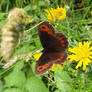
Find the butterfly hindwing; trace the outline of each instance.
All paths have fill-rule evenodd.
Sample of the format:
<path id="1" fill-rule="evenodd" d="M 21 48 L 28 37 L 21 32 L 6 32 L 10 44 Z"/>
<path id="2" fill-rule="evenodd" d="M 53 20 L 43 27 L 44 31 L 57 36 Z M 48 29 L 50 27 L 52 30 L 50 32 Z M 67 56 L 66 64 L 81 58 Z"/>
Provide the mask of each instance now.
<path id="1" fill-rule="evenodd" d="M 36 67 L 35 71 L 36 69 L 35 73 L 36 72 L 37 75 L 41 74 L 40 75 L 45 73 L 52 67 L 53 63 L 58 64 L 62 64 L 66 59 L 67 58 L 67 54 L 65 52 L 61 52 L 51 53 L 44 52 L 40 58 L 37 62 Z"/>
<path id="2" fill-rule="evenodd" d="M 52 58 L 47 54 L 49 53 L 44 52 L 43 53 L 37 62 L 35 72 L 37 75 L 46 73 L 52 66 Z"/>
<path id="3" fill-rule="evenodd" d="M 64 63 L 64 62 L 67 58 L 67 53 L 63 51 L 64 52 L 58 52 L 52 53 L 48 53 L 49 56 L 52 57 L 52 62 L 56 64 L 60 64 Z"/>

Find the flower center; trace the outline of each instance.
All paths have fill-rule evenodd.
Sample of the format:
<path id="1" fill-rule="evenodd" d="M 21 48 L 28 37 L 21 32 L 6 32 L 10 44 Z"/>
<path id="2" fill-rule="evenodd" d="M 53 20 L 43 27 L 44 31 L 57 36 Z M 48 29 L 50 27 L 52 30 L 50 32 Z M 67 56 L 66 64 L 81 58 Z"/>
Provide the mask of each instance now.
<path id="1" fill-rule="evenodd" d="M 89 57 L 89 51 L 90 50 L 86 49 L 83 48 L 80 52 L 79 57 L 80 59 L 84 59 Z"/>
<path id="2" fill-rule="evenodd" d="M 63 13 L 60 11 L 58 11 L 58 14 L 56 15 L 61 16 Z"/>

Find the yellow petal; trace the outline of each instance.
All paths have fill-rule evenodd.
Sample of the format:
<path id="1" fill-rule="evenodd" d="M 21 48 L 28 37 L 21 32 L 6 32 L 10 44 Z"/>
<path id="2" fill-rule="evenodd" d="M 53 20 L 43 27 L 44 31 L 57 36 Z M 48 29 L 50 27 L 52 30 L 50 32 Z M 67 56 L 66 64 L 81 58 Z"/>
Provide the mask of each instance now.
<path id="1" fill-rule="evenodd" d="M 83 66 L 83 70 L 87 69 L 86 68 L 86 65 L 84 61 Z"/>
<path id="2" fill-rule="evenodd" d="M 59 9 L 59 5 L 55 10 L 55 14 L 58 20 L 64 20 L 66 17 L 66 9 L 61 7 Z"/>
<path id="3" fill-rule="evenodd" d="M 77 55 L 75 55 L 71 54 L 73 55 L 68 55 L 68 57 L 70 60 L 68 61 L 72 62 L 74 59 L 76 62 L 79 61 L 79 59 Z"/>
<path id="4" fill-rule="evenodd" d="M 79 42 L 79 47 L 82 47 L 82 42 Z"/>
<path id="5" fill-rule="evenodd" d="M 49 13 L 46 15 L 49 21 L 54 22 L 56 21 L 56 18 L 54 13 L 54 9 L 52 8 L 47 11 Z"/>
<path id="6" fill-rule="evenodd" d="M 92 50 L 92 46 L 88 49 L 91 51 Z"/>
<path id="7" fill-rule="evenodd" d="M 42 54 L 43 53 L 37 53 L 39 54 L 34 54 L 33 56 L 37 61 L 39 59 Z"/>
<path id="8" fill-rule="evenodd" d="M 92 62 L 89 58 L 86 58 L 85 61 L 86 65 L 89 65 L 87 64 Z"/>
<path id="9" fill-rule="evenodd" d="M 31 21 L 33 19 L 31 18 L 26 18 L 25 22 L 26 20 L 26 24 L 27 23 Z"/>
<path id="10" fill-rule="evenodd" d="M 47 9 L 43 10 L 47 13 L 49 13 L 49 11 Z"/>
<path id="11" fill-rule="evenodd" d="M 92 59 L 92 56 L 89 56 L 90 59 Z M 91 60 L 91 62 L 92 62 L 92 61 Z"/>
<path id="12" fill-rule="evenodd" d="M 59 8 L 58 4 L 56 9 L 60 9 Z"/>
<path id="13" fill-rule="evenodd" d="M 82 66 L 82 59 L 81 62 L 80 60 L 75 68 L 77 69 L 79 69 L 77 68 Z"/>
<path id="14" fill-rule="evenodd" d="M 78 50 L 79 49 L 75 47 L 73 48 L 69 48 L 68 51 L 75 54 Z"/>
<path id="15" fill-rule="evenodd" d="M 51 71 L 55 71 L 56 69 L 56 65 L 54 63 L 51 69 Z"/>
<path id="16" fill-rule="evenodd" d="M 91 52 L 90 50 L 89 55 L 92 55 L 92 51 Z"/>
<path id="17" fill-rule="evenodd" d="M 60 70 L 64 70 L 63 69 L 62 65 L 57 65 L 57 66 Z"/>

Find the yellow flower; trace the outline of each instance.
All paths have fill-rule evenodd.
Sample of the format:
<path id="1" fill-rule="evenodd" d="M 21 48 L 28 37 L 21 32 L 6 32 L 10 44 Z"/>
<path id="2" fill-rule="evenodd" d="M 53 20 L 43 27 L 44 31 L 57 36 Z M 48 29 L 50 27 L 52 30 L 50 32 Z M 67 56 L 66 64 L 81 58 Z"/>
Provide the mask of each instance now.
<path id="1" fill-rule="evenodd" d="M 51 67 L 51 71 L 55 71 L 56 70 L 56 66 L 61 70 L 63 69 L 62 65 L 57 65 L 53 64 L 52 69 Z M 34 54 L 33 56 L 37 61 L 39 59 L 42 54 L 43 53 L 37 53 L 39 54 Z"/>
<path id="2" fill-rule="evenodd" d="M 56 9 L 52 8 L 48 9 L 45 9 L 45 12 L 48 14 L 46 15 L 49 21 L 54 22 L 56 21 L 56 19 L 60 20 L 64 20 L 66 17 L 66 9 L 58 6 L 57 7 Z"/>
<path id="3" fill-rule="evenodd" d="M 56 21 L 56 18 L 54 10 L 56 9 L 51 8 L 49 9 L 45 9 L 46 14 L 47 13 L 46 17 L 47 17 L 49 21 L 54 22 Z"/>
<path id="4" fill-rule="evenodd" d="M 27 23 L 31 21 L 33 19 L 31 18 L 26 18 L 25 22 Z"/>
<path id="5" fill-rule="evenodd" d="M 68 61 L 72 62 L 73 60 L 77 62 L 78 62 L 77 66 L 74 68 L 79 69 L 77 68 L 82 66 L 83 63 L 83 70 L 85 70 L 87 65 L 90 63 L 92 63 L 91 58 L 92 60 L 92 46 L 90 46 L 91 42 L 87 42 L 89 41 L 85 42 L 82 44 L 82 42 L 79 42 L 79 45 L 73 48 L 69 48 L 68 51 L 74 54 L 70 55 L 68 55 L 68 57 L 70 60 Z"/>
<path id="6" fill-rule="evenodd" d="M 51 69 L 51 71 L 55 71 L 56 69 L 57 66 L 60 70 L 64 70 L 63 69 L 62 65 L 56 65 L 58 64 L 55 65 L 54 63 Z"/>
<path id="7" fill-rule="evenodd" d="M 55 10 L 55 14 L 58 20 L 64 20 L 66 17 L 66 9 L 58 6 L 57 7 Z"/>

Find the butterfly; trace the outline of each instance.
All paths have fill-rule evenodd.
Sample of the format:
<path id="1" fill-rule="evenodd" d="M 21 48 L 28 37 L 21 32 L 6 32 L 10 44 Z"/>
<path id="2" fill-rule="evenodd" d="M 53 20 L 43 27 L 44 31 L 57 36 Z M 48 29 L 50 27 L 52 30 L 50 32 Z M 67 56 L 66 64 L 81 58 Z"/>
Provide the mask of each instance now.
<path id="1" fill-rule="evenodd" d="M 67 57 L 67 53 L 65 51 L 68 46 L 68 41 L 66 37 L 61 33 L 55 33 L 55 31 L 51 24 L 48 23 L 50 22 L 45 22 L 41 23 L 38 27 L 39 33 L 38 31 L 39 35 L 40 41 L 44 49 L 43 48 L 43 53 L 37 62 L 35 69 L 35 73 L 38 75 L 41 75 L 47 72 L 48 72 L 48 71 L 52 66 L 54 64 L 61 64 L 65 61 Z"/>

